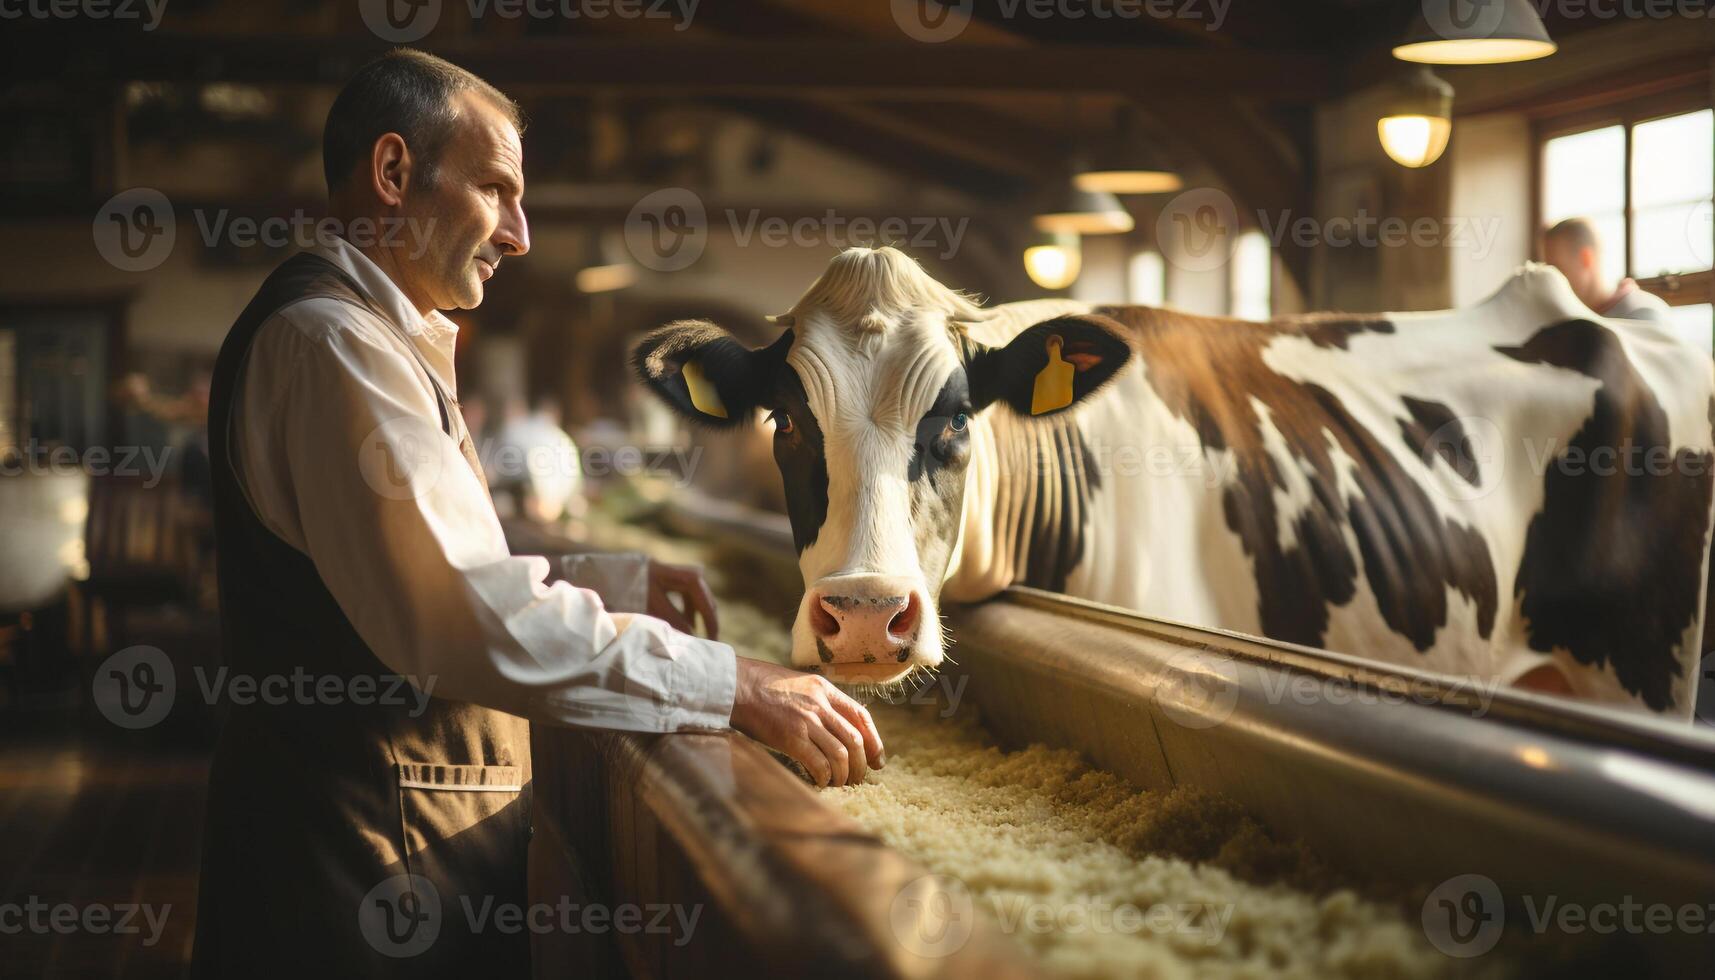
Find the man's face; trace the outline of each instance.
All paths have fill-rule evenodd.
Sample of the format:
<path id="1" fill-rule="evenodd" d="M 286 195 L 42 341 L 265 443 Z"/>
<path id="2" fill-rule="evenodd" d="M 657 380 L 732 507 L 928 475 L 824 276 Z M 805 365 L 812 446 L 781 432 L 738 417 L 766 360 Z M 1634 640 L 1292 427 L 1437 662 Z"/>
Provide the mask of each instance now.
<path id="1" fill-rule="evenodd" d="M 484 299 L 484 282 L 494 274 L 504 255 L 523 255 L 529 248 L 528 228 L 522 206 L 523 181 L 521 141 L 517 130 L 498 107 L 475 92 L 464 92 L 454 99 L 460 113 L 432 181 L 410 189 L 402 209 L 411 224 L 399 238 L 419 291 L 437 310 L 476 308 Z"/>

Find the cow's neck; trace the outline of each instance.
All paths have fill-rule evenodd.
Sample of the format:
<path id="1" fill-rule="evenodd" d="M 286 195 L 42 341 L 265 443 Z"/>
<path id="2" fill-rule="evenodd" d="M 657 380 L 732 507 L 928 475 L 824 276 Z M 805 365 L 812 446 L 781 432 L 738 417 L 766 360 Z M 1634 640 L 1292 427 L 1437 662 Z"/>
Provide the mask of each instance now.
<path id="1" fill-rule="evenodd" d="M 1051 420 L 1021 420 L 996 407 L 972 421 L 972 459 L 967 473 L 959 548 L 953 558 L 942 594 L 952 601 L 976 601 L 990 596 L 1009 585 L 1020 583 L 1063 592 L 1068 574 L 1085 554 L 1089 524 L 1085 510 L 1099 477 L 1080 430 L 1069 415 Z"/>

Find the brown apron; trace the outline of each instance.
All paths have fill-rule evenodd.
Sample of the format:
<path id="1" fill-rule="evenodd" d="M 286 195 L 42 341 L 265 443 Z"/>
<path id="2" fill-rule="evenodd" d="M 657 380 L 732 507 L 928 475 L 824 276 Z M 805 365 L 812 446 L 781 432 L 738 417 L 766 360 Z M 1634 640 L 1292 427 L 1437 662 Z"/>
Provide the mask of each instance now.
<path id="1" fill-rule="evenodd" d="M 220 352 L 212 381 L 209 421 L 224 663 L 232 676 L 309 678 L 291 689 L 315 692 L 319 683 L 341 695 L 232 706 L 211 769 L 194 961 L 194 975 L 205 977 L 445 976 L 470 970 L 497 977 L 527 975 L 530 944 L 505 909 L 525 906 L 531 779 L 528 724 L 520 718 L 466 703 L 421 696 L 373 655 L 323 584 L 311 560 L 266 530 L 240 491 L 228 445 L 236 380 L 257 330 L 280 308 L 309 297 L 330 297 L 375 311 L 355 282 L 325 259 L 302 253 L 276 268 L 233 327 Z M 481 473 L 457 407 L 418 358 L 439 405 L 440 425 Z M 357 466 L 342 448 L 322 465 Z"/>

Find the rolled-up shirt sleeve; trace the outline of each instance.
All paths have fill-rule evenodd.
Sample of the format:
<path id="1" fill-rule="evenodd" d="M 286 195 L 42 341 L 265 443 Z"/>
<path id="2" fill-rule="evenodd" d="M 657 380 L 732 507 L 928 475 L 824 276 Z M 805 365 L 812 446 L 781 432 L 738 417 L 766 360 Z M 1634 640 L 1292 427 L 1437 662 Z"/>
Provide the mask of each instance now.
<path id="1" fill-rule="evenodd" d="M 490 499 L 453 438 L 441 430 L 438 403 L 409 353 L 361 331 L 302 321 L 264 326 L 271 371 L 288 372 L 283 379 L 243 390 L 243 480 L 260 518 L 311 558 L 328 589 L 361 637 L 383 663 L 442 697 L 465 700 L 539 721 L 646 732 L 723 728 L 729 723 L 736 682 L 736 659 L 730 645 L 679 633 L 657 618 L 610 611 L 589 584 L 633 610 L 643 610 L 647 597 L 647 563 L 637 555 L 577 556 L 567 580 L 547 584 L 549 558 L 510 555 Z M 260 336 L 251 361 L 264 349 Z"/>

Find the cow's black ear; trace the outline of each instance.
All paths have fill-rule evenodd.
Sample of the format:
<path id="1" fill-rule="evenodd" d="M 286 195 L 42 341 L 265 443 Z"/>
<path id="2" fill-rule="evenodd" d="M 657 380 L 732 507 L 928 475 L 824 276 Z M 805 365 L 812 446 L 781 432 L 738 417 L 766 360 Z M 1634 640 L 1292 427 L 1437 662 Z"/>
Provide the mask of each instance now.
<path id="1" fill-rule="evenodd" d="M 981 347 L 966 358 L 973 406 L 979 409 L 997 400 L 1005 402 L 1017 414 L 1028 417 L 1053 415 L 1069 408 L 1104 386 L 1128 361 L 1133 353 L 1125 326 L 1110 318 L 1094 314 L 1060 317 L 1029 327 L 1002 348 Z"/>
<path id="2" fill-rule="evenodd" d="M 717 427 L 732 427 L 752 420 L 755 408 L 769 397 L 791 341 L 790 329 L 774 343 L 764 348 L 747 349 L 725 330 L 707 321 L 678 321 L 657 329 L 645 337 L 632 352 L 632 365 L 640 381 L 655 395 L 681 415 L 696 422 Z"/>

